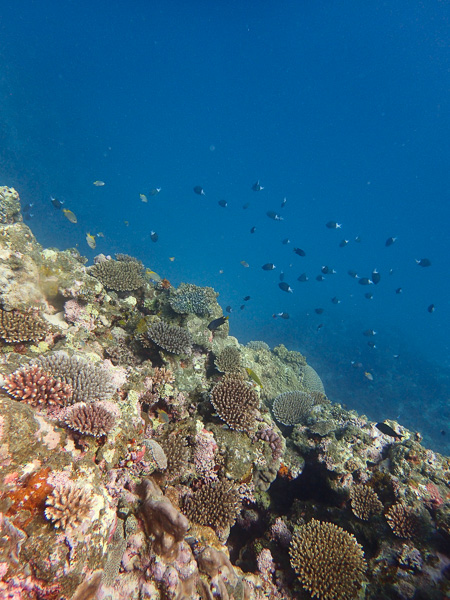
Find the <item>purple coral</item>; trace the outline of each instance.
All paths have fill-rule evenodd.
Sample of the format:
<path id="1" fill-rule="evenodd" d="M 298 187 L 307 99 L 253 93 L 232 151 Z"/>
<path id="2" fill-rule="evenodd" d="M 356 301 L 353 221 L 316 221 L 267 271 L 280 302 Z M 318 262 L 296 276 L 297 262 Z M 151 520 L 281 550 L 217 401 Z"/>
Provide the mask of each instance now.
<path id="1" fill-rule="evenodd" d="M 272 427 L 268 427 L 263 429 L 258 430 L 255 437 L 259 439 L 268 443 L 272 451 L 272 457 L 274 461 L 278 460 L 283 455 L 284 449 L 284 443 L 282 438 Z"/>

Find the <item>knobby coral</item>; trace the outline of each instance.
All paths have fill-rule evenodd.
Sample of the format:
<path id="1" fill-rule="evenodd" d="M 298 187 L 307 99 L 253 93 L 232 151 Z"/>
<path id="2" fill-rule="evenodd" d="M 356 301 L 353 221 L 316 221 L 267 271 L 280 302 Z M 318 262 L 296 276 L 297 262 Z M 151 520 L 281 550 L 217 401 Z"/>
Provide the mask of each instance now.
<path id="1" fill-rule="evenodd" d="M 290 426 L 300 423 L 309 415 L 311 410 L 314 405 L 314 400 L 309 393 L 301 391 L 291 391 L 285 392 L 275 398 L 272 409 L 276 420 L 282 424 Z"/>
<path id="2" fill-rule="evenodd" d="M 241 368 L 241 357 L 239 349 L 235 346 L 226 346 L 220 353 L 215 360 L 215 364 L 218 370 L 225 373 L 240 372 Z"/>
<path id="3" fill-rule="evenodd" d="M 105 288 L 117 291 L 132 291 L 140 288 L 145 284 L 142 274 L 142 266 L 139 262 L 131 260 L 106 260 L 93 265 L 89 270 L 89 274 L 97 278 Z"/>
<path id="4" fill-rule="evenodd" d="M 39 318 L 35 315 L 17 310 L 7 311 L 0 307 L 0 338 L 9 343 L 36 341 L 43 339 L 49 330 L 48 326 Z"/>
<path id="5" fill-rule="evenodd" d="M 211 480 L 206 482 L 187 499 L 184 510 L 189 519 L 195 523 L 221 530 L 233 525 L 241 507 L 240 496 L 234 484 L 226 480 Z"/>
<path id="6" fill-rule="evenodd" d="M 107 408 L 99 402 L 95 402 L 88 404 L 80 402 L 69 408 L 64 418 L 64 421 L 68 427 L 82 434 L 97 437 L 107 435 L 114 428 L 116 421 L 116 416 Z"/>
<path id="7" fill-rule="evenodd" d="M 177 290 L 173 292 L 169 301 L 172 308 L 176 312 L 182 314 L 192 313 L 204 317 L 208 317 L 213 315 L 214 309 L 217 303 L 216 299 L 218 295 L 212 287 L 201 287 L 191 284 L 181 283 Z"/>
<path id="8" fill-rule="evenodd" d="M 72 402 L 91 402 L 97 400 L 106 400 L 112 396 L 115 390 L 115 387 L 107 370 L 89 362 L 76 356 L 69 357 L 64 351 L 59 351 L 47 356 L 42 356 L 35 360 L 35 364 L 42 367 L 43 369 L 71 386 L 73 390 Z"/>
<path id="9" fill-rule="evenodd" d="M 160 322 L 150 325 L 147 330 L 147 337 L 157 345 L 168 352 L 175 354 L 187 354 L 191 351 L 192 341 L 191 336 L 187 330 L 181 327 L 160 321 Z"/>
<path id="10" fill-rule="evenodd" d="M 37 406 L 49 405 L 64 406 L 71 402 L 72 396 L 72 387 L 68 384 L 63 382 L 59 379 L 55 378 L 41 367 L 37 365 L 28 365 L 4 377 L 4 381 L 2 387 L 9 395 L 16 399 L 36 407 Z"/>
<path id="11" fill-rule="evenodd" d="M 48 519 L 52 521 L 55 527 L 63 529 L 77 527 L 87 518 L 92 508 L 92 498 L 89 491 L 86 488 L 78 486 L 71 481 L 65 484 L 56 486 L 51 494 L 47 497 L 45 515 Z"/>
<path id="12" fill-rule="evenodd" d="M 295 530 L 290 547 L 291 564 L 298 575 L 303 587 L 314 597 L 324 600 L 353 600 L 361 586 L 366 568 L 363 550 L 353 535 L 332 523 L 322 522 L 312 519 L 308 524 L 302 525 Z"/>
<path id="13" fill-rule="evenodd" d="M 368 520 L 372 515 L 382 512 L 383 506 L 373 488 L 363 484 L 357 484 L 352 486 L 350 493 L 352 513 L 361 520 Z"/>
<path id="14" fill-rule="evenodd" d="M 259 405 L 259 399 L 257 394 L 253 388 L 239 376 L 235 374 L 228 374 L 220 382 L 216 384 L 212 391 L 210 399 L 219 417 L 232 429 L 249 433 L 255 428 Z"/>

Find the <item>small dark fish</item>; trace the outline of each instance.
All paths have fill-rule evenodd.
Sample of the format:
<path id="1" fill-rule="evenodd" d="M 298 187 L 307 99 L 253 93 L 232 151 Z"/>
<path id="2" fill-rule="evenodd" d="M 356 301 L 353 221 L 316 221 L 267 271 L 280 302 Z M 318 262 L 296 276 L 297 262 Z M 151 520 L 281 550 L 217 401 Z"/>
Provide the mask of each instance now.
<path id="1" fill-rule="evenodd" d="M 280 272 L 279 279 L 280 281 L 284 281 L 285 274 L 283 273 L 285 272 Z"/>
<path id="2" fill-rule="evenodd" d="M 326 223 L 326 227 L 330 229 L 340 229 L 342 226 L 342 224 L 340 224 L 334 221 L 330 221 Z"/>
<path id="3" fill-rule="evenodd" d="M 370 300 L 374 299 L 373 298 L 373 294 L 369 292 L 368 292 L 364 294 L 365 298 L 369 299 Z"/>
<path id="4" fill-rule="evenodd" d="M 281 207 L 282 209 L 285 205 L 287 201 L 287 199 L 288 198 L 284 197 L 282 203 L 281 202 Z"/>
<path id="5" fill-rule="evenodd" d="M 25 213 L 30 213 L 30 212 L 34 205 L 34 203 L 28 203 L 22 207 L 22 212 Z"/>
<path id="6" fill-rule="evenodd" d="M 394 244 L 397 239 L 397 237 L 390 237 L 386 240 L 385 245 L 387 247 L 388 247 Z"/>
<path id="7" fill-rule="evenodd" d="M 356 279 L 359 278 L 359 277 L 356 271 L 353 270 L 349 270 L 348 272 L 348 276 L 349 275 L 354 278 Z"/>
<path id="8" fill-rule="evenodd" d="M 289 284 L 285 282 L 280 282 L 278 285 L 281 290 L 289 293 L 293 293 L 293 291 Z"/>
<path id="9" fill-rule="evenodd" d="M 245 309 L 245 305 L 241 305 L 240 308 L 240 310 L 244 310 Z"/>
<path id="10" fill-rule="evenodd" d="M 435 306 L 434 304 L 430 304 L 427 309 L 427 310 L 429 313 L 433 313 L 435 310 Z"/>
<path id="11" fill-rule="evenodd" d="M 205 196 L 206 195 L 203 188 L 202 187 L 197 185 L 197 186 L 194 187 L 193 190 L 196 194 Z"/>
<path id="12" fill-rule="evenodd" d="M 306 255 L 305 251 L 300 248 L 294 248 L 293 251 L 298 255 L 302 257 L 306 256 Z"/>
<path id="13" fill-rule="evenodd" d="M 28 221 L 29 220 L 30 220 L 34 217 L 34 213 L 28 212 L 24 212 L 23 214 L 23 218 Z"/>
<path id="14" fill-rule="evenodd" d="M 210 322 L 207 327 L 210 331 L 214 331 L 219 327 L 223 325 L 230 318 L 227 316 L 224 316 L 217 318 Z"/>
<path id="15" fill-rule="evenodd" d="M 343 248 L 344 247 L 349 243 L 349 240 L 345 239 L 344 239 L 339 243 L 339 247 Z"/>
<path id="16" fill-rule="evenodd" d="M 231 306 L 229 304 L 226 308 L 226 312 L 231 313 L 233 312 L 233 310 Z"/>
<path id="17" fill-rule="evenodd" d="M 373 284 L 373 281 L 371 279 L 367 278 L 360 278 L 358 283 L 362 285 L 368 285 Z"/>
<path id="18" fill-rule="evenodd" d="M 373 349 L 376 349 L 377 347 L 375 343 L 371 341 L 369 341 L 368 344 L 369 347 Z"/>
<path id="19" fill-rule="evenodd" d="M 271 211 L 266 212 L 266 214 L 269 218 L 270 218 L 277 221 L 281 221 L 285 219 L 276 213 L 277 212 Z"/>
<path id="20" fill-rule="evenodd" d="M 373 283 L 375 285 L 379 283 L 381 279 L 381 276 L 377 269 L 374 269 L 372 273 L 371 279 Z"/>
<path id="21" fill-rule="evenodd" d="M 248 209 L 250 205 L 250 203 L 245 203 L 242 207 L 244 210 Z"/>
<path id="22" fill-rule="evenodd" d="M 281 313 L 277 313 L 276 316 L 282 317 L 281 318 L 286 320 L 290 318 L 289 314 L 285 312 L 279 312 Z"/>
<path id="23" fill-rule="evenodd" d="M 416 258 L 416 262 L 419 266 L 423 267 L 427 267 L 431 266 L 431 261 L 427 258 L 423 258 L 419 260 L 417 259 Z"/>
<path id="24" fill-rule="evenodd" d="M 323 308 L 318 308 L 314 309 L 316 314 L 323 314 L 324 310 Z"/>
<path id="25" fill-rule="evenodd" d="M 55 208 L 59 209 L 63 206 L 64 202 L 59 200 L 58 199 L 51 196 L 50 195 L 50 200 L 52 204 Z"/>
<path id="26" fill-rule="evenodd" d="M 223 199 L 218 201 L 219 206 L 224 207 L 222 208 L 226 208 L 227 207 L 227 203 L 225 199 L 224 201 Z"/>
<path id="27" fill-rule="evenodd" d="M 303 273 L 296 279 L 300 282 L 307 282 L 309 278 L 307 277 L 306 273 Z"/>
<path id="28" fill-rule="evenodd" d="M 318 325 L 316 329 L 316 331 L 318 331 L 324 326 L 322 322 L 321 324 Z"/>
<path id="29" fill-rule="evenodd" d="M 372 329 L 367 329 L 369 330 L 365 330 L 363 333 L 364 336 L 369 337 L 373 336 L 377 334 L 377 332 Z"/>
<path id="30" fill-rule="evenodd" d="M 289 238 L 285 238 L 282 242 L 283 245 L 286 245 L 290 243 L 290 239 Z"/>
<path id="31" fill-rule="evenodd" d="M 256 226 L 254 226 L 250 229 L 250 233 L 252 234 L 255 233 L 256 229 Z"/>
<path id="32" fill-rule="evenodd" d="M 262 187 L 259 180 L 257 180 L 251 187 L 252 190 L 258 192 L 256 191 L 260 191 L 264 189 L 263 185 Z"/>
<path id="33" fill-rule="evenodd" d="M 395 292 L 397 294 L 401 294 L 403 290 L 402 289 L 401 287 L 400 287 L 396 289 Z"/>
<path id="34" fill-rule="evenodd" d="M 322 266 L 321 269 L 322 273 L 325 274 L 329 274 L 331 271 L 329 267 L 327 266 Z"/>
<path id="35" fill-rule="evenodd" d="M 389 275 L 392 275 L 394 273 L 394 269 L 392 268 L 390 268 L 389 271 Z"/>
<path id="36" fill-rule="evenodd" d="M 334 296 L 331 300 L 332 303 L 334 304 L 338 304 L 342 301 L 339 298 L 335 297 Z"/>
<path id="37" fill-rule="evenodd" d="M 158 234 L 154 231 L 151 231 L 150 234 L 150 238 L 152 242 L 157 242 L 159 238 Z"/>
<path id="38" fill-rule="evenodd" d="M 316 280 L 320 282 L 324 281 L 325 279 L 325 277 L 324 276 L 319 274 L 319 275 L 316 276 Z"/>
<path id="39" fill-rule="evenodd" d="M 267 271 L 275 269 L 277 267 L 272 263 L 267 263 L 262 266 L 263 271 L 264 270 Z"/>
<path id="40" fill-rule="evenodd" d="M 396 439 L 402 439 L 404 436 L 398 433 L 386 423 L 384 422 L 380 422 L 375 425 L 377 429 L 386 435 L 392 437 Z"/>
<path id="41" fill-rule="evenodd" d="M 359 235 L 355 237 L 355 242 L 357 243 L 361 243 L 361 241 L 362 241 L 360 236 Z"/>
<path id="42" fill-rule="evenodd" d="M 244 301 L 248 301 L 252 298 L 249 296 L 247 296 L 243 298 Z"/>

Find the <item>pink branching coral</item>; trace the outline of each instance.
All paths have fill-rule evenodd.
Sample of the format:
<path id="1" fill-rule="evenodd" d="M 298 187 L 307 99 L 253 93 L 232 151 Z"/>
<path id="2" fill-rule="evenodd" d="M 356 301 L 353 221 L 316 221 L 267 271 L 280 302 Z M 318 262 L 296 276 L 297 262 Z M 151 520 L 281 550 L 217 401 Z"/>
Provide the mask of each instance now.
<path id="1" fill-rule="evenodd" d="M 92 501 L 90 493 L 84 488 L 78 486 L 71 482 L 55 487 L 52 493 L 47 499 L 46 503 L 45 516 L 52 521 L 56 528 L 66 529 L 68 527 L 78 527 L 88 516 L 92 507 Z"/>
<path id="2" fill-rule="evenodd" d="M 48 405 L 64 406 L 71 402 L 72 394 L 72 387 L 68 384 L 64 383 L 57 379 L 37 365 L 30 365 L 17 370 L 10 375 L 5 376 L 2 388 L 11 396 L 19 401 L 23 401 L 33 406 Z"/>
<path id="3" fill-rule="evenodd" d="M 213 479 L 217 478 L 217 474 L 214 470 L 215 464 L 215 457 L 218 447 L 212 432 L 211 432 L 204 429 L 195 435 L 195 445 L 193 454 L 195 470 L 198 475 L 204 478 Z"/>
<path id="4" fill-rule="evenodd" d="M 87 404 L 80 402 L 69 408 L 65 416 L 64 421 L 68 427 L 84 435 L 90 435 L 96 437 L 104 436 L 111 432 L 115 425 L 117 417 L 100 402 Z"/>

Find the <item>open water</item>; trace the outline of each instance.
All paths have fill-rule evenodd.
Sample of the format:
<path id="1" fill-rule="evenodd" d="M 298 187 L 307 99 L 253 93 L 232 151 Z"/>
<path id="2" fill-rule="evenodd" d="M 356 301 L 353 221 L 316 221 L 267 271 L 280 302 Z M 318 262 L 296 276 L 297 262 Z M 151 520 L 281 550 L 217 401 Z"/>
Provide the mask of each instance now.
<path id="1" fill-rule="evenodd" d="M 448 454 L 450 447 L 449 191 L 449 6 L 447 2 L 410 0 L 361 2 L 177 1 L 90 1 L 19 0 L 0 3 L 0 183 L 18 188 L 23 204 L 33 203 L 28 223 L 43 246 L 76 247 L 92 261 L 97 253 L 125 252 L 135 256 L 175 285 L 183 281 L 215 287 L 222 307 L 231 306 L 230 331 L 243 343 L 255 338 L 303 352 L 322 377 L 331 400 L 341 402 L 377 420 L 396 417 L 404 425 L 422 432 L 427 444 Z M 380 284 L 364 286 L 347 274 L 350 269 L 369 279 L 374 268 L 381 274 Z M 78 216 L 74 225 L 49 202 L 52 195 Z M 86 244 L 86 233 L 100 233 L 95 251 Z M 317 282 L 322 265 L 337 271 Z M 279 289 L 281 270 L 293 293 Z M 415 259 L 429 258 L 431 267 L 420 267 Z M 284 220 L 268 219 L 267 211 L 276 211 Z M 343 224 L 339 230 L 325 227 L 330 220 Z M 268 261 L 277 265 L 273 272 L 260 269 Z M 250 188 L 258 179 L 265 189 L 255 192 Z M 193 186 L 202 186 L 206 195 L 194 194 Z M 370 339 L 362 334 L 370 328 L 378 333 Z M 389 248 L 384 243 L 391 236 L 398 238 Z M 293 247 L 304 249 L 306 256 L 294 254 Z M 149 190 L 161 187 L 161 193 L 152 197 Z M 158 242 L 151 242 L 151 231 L 158 233 Z M 296 280 L 305 271 L 309 282 Z M 289 319 L 271 316 L 287 312 Z"/>

